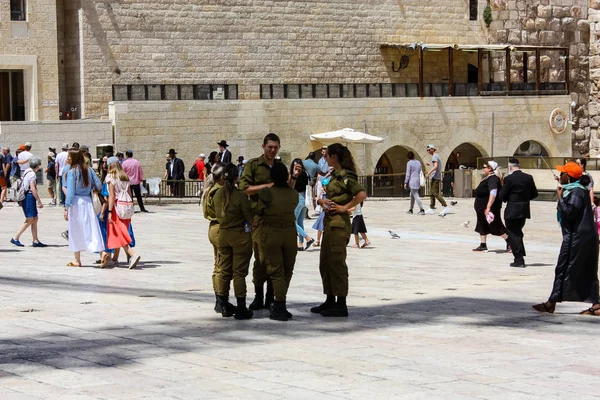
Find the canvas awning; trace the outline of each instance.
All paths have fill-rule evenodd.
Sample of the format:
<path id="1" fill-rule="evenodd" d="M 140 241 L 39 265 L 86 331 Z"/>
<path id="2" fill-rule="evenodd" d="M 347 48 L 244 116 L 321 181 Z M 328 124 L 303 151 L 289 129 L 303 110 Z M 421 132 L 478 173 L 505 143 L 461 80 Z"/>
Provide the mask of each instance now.
<path id="1" fill-rule="evenodd" d="M 345 128 L 340 130 L 310 135 L 310 139 L 313 141 L 319 141 L 325 143 L 345 142 L 365 144 L 377 143 L 382 142 L 384 138 L 371 135 L 349 128 Z"/>

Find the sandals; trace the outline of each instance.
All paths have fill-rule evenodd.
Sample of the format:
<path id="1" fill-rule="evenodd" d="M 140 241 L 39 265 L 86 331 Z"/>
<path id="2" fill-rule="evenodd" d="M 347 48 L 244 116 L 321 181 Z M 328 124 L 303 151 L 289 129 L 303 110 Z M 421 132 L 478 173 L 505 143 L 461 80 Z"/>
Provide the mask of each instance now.
<path id="1" fill-rule="evenodd" d="M 78 264 L 71 261 L 72 262 L 70 262 L 67 264 L 65 265 L 68 266 L 81 267 L 81 264 Z"/>
<path id="2" fill-rule="evenodd" d="M 600 316 L 600 304 L 595 304 L 591 307 L 579 313 L 581 315 L 587 315 L 596 316 Z M 598 307 L 593 307 L 596 306 Z"/>
<path id="3" fill-rule="evenodd" d="M 361 248 L 357 245 L 355 244 L 350 247 L 352 248 Z"/>
<path id="4" fill-rule="evenodd" d="M 318 241 L 316 241 L 313 246 L 314 247 L 320 247 L 320 242 Z"/>
<path id="5" fill-rule="evenodd" d="M 371 243 L 372 242 L 368 241 L 364 243 L 363 244 L 361 247 L 362 248 L 366 248 L 366 247 L 371 245 Z"/>
<path id="6" fill-rule="evenodd" d="M 548 302 L 542 302 L 544 303 L 537 304 L 532 306 L 533 309 L 539 312 L 544 313 L 554 313 L 555 309 L 555 304 L 550 305 L 550 303 Z"/>

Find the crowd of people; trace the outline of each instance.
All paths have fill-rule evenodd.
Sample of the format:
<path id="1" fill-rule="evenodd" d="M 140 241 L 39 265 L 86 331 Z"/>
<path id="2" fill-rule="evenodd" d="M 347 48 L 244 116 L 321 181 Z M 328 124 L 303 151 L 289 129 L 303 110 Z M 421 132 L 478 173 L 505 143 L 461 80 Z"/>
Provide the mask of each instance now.
<path id="1" fill-rule="evenodd" d="M 241 156 L 234 165 L 226 140 L 217 143 L 220 151 L 198 156 L 189 174 L 189 179 L 197 179 L 204 217 L 209 221 L 208 237 L 214 251 L 212 281 L 215 294 L 215 311 L 225 317 L 251 319 L 254 311 L 267 308 L 273 320 L 286 321 L 293 317 L 285 305 L 297 254 L 313 246 L 321 247 L 319 268 L 326 301 L 310 310 L 325 317 L 347 317 L 348 269 L 346 262 L 346 249 L 353 234 L 355 241 L 353 248 L 363 248 L 370 245 L 362 213 L 366 192 L 358 182 L 354 160 L 348 148 L 338 143 L 322 147 L 320 160 L 312 151 L 304 160 L 295 158 L 288 170 L 278 155 L 281 139 L 271 132 L 264 138 L 261 156 L 247 161 Z M 51 206 L 62 205 L 68 228 L 63 234 L 75 256 L 68 266 L 82 266 L 81 251 L 99 253 L 101 267 L 118 265 L 120 249 L 126 254 L 129 268 L 135 268 L 141 257 L 134 252 L 135 242 L 131 221 L 134 211 L 133 195 L 141 210 L 146 212 L 141 194 L 142 168 L 131 151 L 114 155 L 108 153 L 98 161 L 98 170 L 94 171 L 88 146 L 64 143 L 59 154 L 50 147 L 45 170 Z M 594 194 L 592 177 L 586 170 L 585 158 L 557 167 L 558 220 L 563 236 L 551 293 L 548 300 L 532 307 L 538 312 L 553 313 L 557 303 L 564 301 L 588 301 L 593 304 L 581 314 L 600 316 L 600 302 L 597 270 L 600 227 L 600 201 Z M 521 171 L 518 159 L 510 158 L 506 175 L 501 174 L 499 164 L 490 159 L 482 167 L 482 178 L 474 191 L 475 231 L 479 234 L 480 242 L 473 252 L 488 252 L 487 235 L 501 236 L 506 242 L 505 250 L 514 256 L 511 267 L 526 268 L 523 228 L 527 219 L 531 218 L 530 202 L 539 195 L 533 177 Z M 44 207 L 37 188 L 37 173 L 42 170 L 42 161 L 31 153 L 32 143 L 24 143 L 12 156 L 9 148 L 2 148 L 0 163 L 0 206 L 7 195 L 7 188 L 22 189 L 23 197 L 19 202 L 26 219 L 11 239 L 13 245 L 23 247 L 20 238 L 28 228 L 32 235 L 32 247 L 47 247 L 38 238 L 38 209 Z M 440 216 L 444 216 L 451 210 L 440 193 L 440 160 L 433 145 L 427 145 L 427 151 L 432 157 L 427 175 L 430 180 L 430 208 L 426 212 L 418 193 L 426 178 L 421 164 L 410 151 L 404 187 L 410 191 L 409 215 L 416 204 L 421 215 L 434 213 L 436 200 L 443 206 Z M 184 179 L 185 166 L 172 148 L 168 154 L 165 176 L 176 196 L 181 189 L 175 181 Z M 319 216 L 312 227 L 318 231 L 316 239 L 305 232 L 304 221 L 313 207 Z M 246 306 L 247 289 L 246 282 L 252 256 L 254 260 L 252 275 L 255 299 Z M 237 305 L 229 302 L 230 285 L 232 281 Z M 502 202 L 506 204 L 502 222 Z"/>
<path id="2" fill-rule="evenodd" d="M 62 235 L 68 241 L 70 250 L 74 252 L 74 258 L 67 266 L 82 266 L 81 251 L 101 254 L 97 263 L 103 267 L 117 265 L 121 247 L 127 255 L 127 262 L 130 269 L 135 268 L 141 258 L 131 249 L 135 244 L 131 223 L 134 207 L 132 196 L 135 192 L 141 212 L 146 212 L 141 194 L 140 184 L 143 178 L 143 172 L 138 161 L 133 158 L 133 152 L 129 150 L 124 155 L 118 152 L 115 157 L 109 151 L 98 163 L 98 170 L 94 171 L 89 147 L 76 142 L 71 145 L 67 143 L 62 144 L 61 151 L 58 155 L 53 147 L 49 148 L 45 171 L 50 199 L 49 206 L 64 206 L 64 215 L 68 228 Z M 15 246 L 24 247 L 20 240 L 23 233 L 29 228 L 33 238 L 32 247 L 47 247 L 38 239 L 38 209 L 44 207 L 39 194 L 37 184 L 37 175 L 42 169 L 42 160 L 31 153 L 32 143 L 25 143 L 19 147 L 15 156 L 10 155 L 10 148 L 2 148 L 2 177 L 11 176 L 10 182 L 1 178 L 2 199 L 6 199 L 6 192 L 10 186 L 17 197 L 21 191 L 24 197 L 18 201 L 23 210 L 25 220 L 10 241 Z"/>

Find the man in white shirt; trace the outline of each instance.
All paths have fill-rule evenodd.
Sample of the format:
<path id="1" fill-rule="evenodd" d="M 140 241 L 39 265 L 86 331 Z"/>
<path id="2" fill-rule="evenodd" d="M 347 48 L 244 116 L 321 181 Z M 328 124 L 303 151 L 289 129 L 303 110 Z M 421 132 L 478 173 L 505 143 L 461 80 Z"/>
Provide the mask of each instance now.
<path id="1" fill-rule="evenodd" d="M 24 144 L 24 150 L 19 154 L 18 159 L 18 163 L 20 167 L 21 173 L 24 173 L 29 167 L 30 169 L 30 160 L 33 156 L 31 152 L 30 152 L 32 145 L 29 141 Z"/>
<path id="2" fill-rule="evenodd" d="M 62 181 L 63 169 L 66 164 L 67 159 L 68 155 L 68 150 L 70 146 L 69 143 L 63 143 L 62 147 L 62 151 L 56 156 L 55 165 L 57 180 L 56 178 L 58 187 L 56 192 L 60 194 L 60 206 L 64 206 L 65 195 L 62 189 Z"/>

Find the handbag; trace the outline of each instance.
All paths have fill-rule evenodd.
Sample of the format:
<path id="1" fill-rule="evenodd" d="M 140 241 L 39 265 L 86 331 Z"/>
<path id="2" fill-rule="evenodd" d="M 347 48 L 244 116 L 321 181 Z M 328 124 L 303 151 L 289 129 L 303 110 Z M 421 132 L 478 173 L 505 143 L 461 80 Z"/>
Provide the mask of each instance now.
<path id="1" fill-rule="evenodd" d="M 92 200 L 94 212 L 97 215 L 101 213 L 102 209 L 102 205 L 99 198 L 98 194 L 95 192 L 93 192 L 92 195 Z"/>
<path id="2" fill-rule="evenodd" d="M 313 211 L 314 211 L 313 194 L 312 186 L 308 185 L 306 186 L 305 195 L 305 205 L 308 210 L 309 214 Z"/>
<path id="3" fill-rule="evenodd" d="M 426 183 L 426 180 L 423 172 L 421 169 L 419 176 L 419 182 L 421 187 L 425 187 Z"/>

